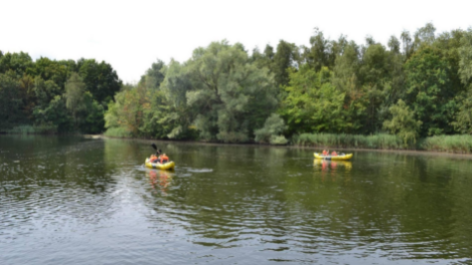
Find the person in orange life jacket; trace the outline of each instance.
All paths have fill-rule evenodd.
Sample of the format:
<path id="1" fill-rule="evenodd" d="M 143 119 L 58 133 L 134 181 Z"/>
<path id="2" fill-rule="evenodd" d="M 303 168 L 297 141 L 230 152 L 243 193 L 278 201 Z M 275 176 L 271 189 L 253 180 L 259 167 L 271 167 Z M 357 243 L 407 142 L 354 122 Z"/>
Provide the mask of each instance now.
<path id="1" fill-rule="evenodd" d="M 159 155 L 158 160 L 159 163 L 164 164 L 162 163 L 167 163 L 169 160 L 168 156 L 164 153 L 162 153 L 162 149 L 161 151 L 160 148 L 158 152 L 162 155 Z"/>
<path id="2" fill-rule="evenodd" d="M 154 163 L 157 162 L 158 158 L 155 154 L 152 154 L 150 157 L 150 162 Z"/>
<path id="3" fill-rule="evenodd" d="M 331 156 L 337 156 L 337 154 L 334 150 L 331 154 Z"/>
<path id="4" fill-rule="evenodd" d="M 322 153 L 323 156 L 325 156 L 329 154 L 329 152 L 325 150 L 323 150 Z"/>
<path id="5" fill-rule="evenodd" d="M 159 161 L 159 157 L 160 157 L 161 152 L 160 148 L 158 151 L 156 148 L 156 153 L 151 155 L 150 158 L 150 162 L 155 163 Z"/>

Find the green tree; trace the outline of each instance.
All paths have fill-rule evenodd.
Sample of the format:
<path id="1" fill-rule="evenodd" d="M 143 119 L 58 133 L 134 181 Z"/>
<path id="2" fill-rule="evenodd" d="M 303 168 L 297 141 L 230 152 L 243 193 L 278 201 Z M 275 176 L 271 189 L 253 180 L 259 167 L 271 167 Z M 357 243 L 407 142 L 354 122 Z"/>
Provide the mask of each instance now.
<path id="1" fill-rule="evenodd" d="M 279 115 L 275 113 L 268 117 L 264 124 L 264 127 L 255 131 L 255 141 L 261 143 L 280 144 L 285 144 L 288 142 L 286 138 L 282 134 L 286 128 L 285 124 L 283 120 Z"/>
<path id="2" fill-rule="evenodd" d="M 281 40 L 277 46 L 276 52 L 273 58 L 273 62 L 270 69 L 275 75 L 275 80 L 278 87 L 282 87 L 288 84 L 289 79 L 288 70 L 290 68 L 294 68 L 298 61 L 300 56 L 298 51 L 298 47 L 294 44 L 286 42 Z"/>
<path id="3" fill-rule="evenodd" d="M 77 73 L 73 73 L 67 81 L 65 87 L 65 92 L 64 96 L 66 101 L 66 107 L 72 114 L 75 123 L 79 123 L 78 119 L 77 112 L 83 108 L 84 94 L 86 91 L 86 86 L 81 77 Z"/>
<path id="4" fill-rule="evenodd" d="M 407 105 L 412 107 L 418 118 L 423 124 L 420 134 L 422 136 L 443 134 L 452 132 L 453 128 L 449 125 L 453 119 L 456 106 L 454 99 L 455 93 L 448 73 L 449 69 L 446 61 L 442 59 L 441 51 L 431 46 L 425 46 L 418 51 L 406 62 L 405 67 L 407 82 L 406 101 Z"/>
<path id="5" fill-rule="evenodd" d="M 8 71 L 13 71 L 17 77 L 21 77 L 25 74 L 29 74 L 34 71 L 33 67 L 34 63 L 28 53 L 19 52 L 21 53 L 7 53 L 0 57 L 0 73 L 5 73 Z"/>
<path id="6" fill-rule="evenodd" d="M 314 34 L 309 41 L 311 46 L 305 49 L 304 55 L 306 59 L 308 65 L 318 71 L 324 66 L 330 67 L 336 58 L 332 58 L 333 54 L 330 54 L 331 44 L 329 40 L 325 39 L 323 32 L 316 28 Z"/>
<path id="7" fill-rule="evenodd" d="M 151 68 L 149 68 L 146 72 L 146 74 L 141 77 L 141 81 L 139 82 L 145 82 L 147 87 L 150 88 L 159 88 L 160 84 L 161 84 L 165 77 L 165 71 L 166 67 L 164 62 L 158 59 L 157 62 L 152 64 Z"/>
<path id="8" fill-rule="evenodd" d="M 104 62 L 98 63 L 93 59 L 80 59 L 77 64 L 78 65 L 79 73 L 83 80 L 86 85 L 86 90 L 90 91 L 95 99 L 101 104 L 107 104 L 120 89 L 122 85 L 122 83 L 115 71 L 110 65 Z"/>
<path id="9" fill-rule="evenodd" d="M 389 110 L 393 118 L 384 122 L 383 125 L 384 129 L 388 130 L 392 133 L 397 135 L 403 139 L 405 146 L 407 146 L 416 143 L 417 138 L 419 130 L 421 126 L 422 122 L 415 120 L 415 116 L 414 111 L 407 106 L 404 101 L 400 100 L 396 104 L 391 106 Z"/>
<path id="10" fill-rule="evenodd" d="M 50 60 L 49 58 L 42 57 L 35 61 L 35 76 L 39 76 L 46 81 L 50 80 L 54 82 L 58 86 L 62 89 L 64 89 L 65 83 L 72 72 L 77 72 L 78 70 L 76 63 L 73 60 L 61 61 Z"/>
<path id="11" fill-rule="evenodd" d="M 22 101 L 20 95 L 20 83 L 16 76 L 16 72 L 10 70 L 5 73 L 0 73 L 0 130 L 7 129 L 16 124 L 19 118 L 21 118 L 21 109 Z"/>
<path id="12" fill-rule="evenodd" d="M 432 45 L 434 43 L 435 39 L 435 33 L 436 29 L 432 23 L 428 23 L 423 27 L 419 28 L 415 33 L 415 37 L 414 35 L 415 40 L 414 45 L 416 45 L 416 47 L 419 47 L 424 44 L 428 45 Z"/>
<path id="13" fill-rule="evenodd" d="M 57 130 L 59 133 L 68 132 L 75 130 L 75 128 L 72 117 L 71 117 L 70 113 L 66 107 L 66 101 L 64 97 L 60 95 L 56 95 L 49 103 L 46 108 L 43 109 L 39 108 L 35 109 L 34 114 L 36 118 L 37 123 L 44 125 L 52 125 L 57 126 Z"/>
<path id="14" fill-rule="evenodd" d="M 346 46 L 342 55 L 337 57 L 333 72 L 332 83 L 336 90 L 345 94 L 343 108 L 348 111 L 349 123 L 349 130 L 343 131 L 345 132 L 354 133 L 365 132 L 365 129 L 363 128 L 367 113 L 366 109 L 367 101 L 362 85 L 362 79 L 360 71 L 362 65 L 360 49 L 356 43 L 351 41 Z"/>
<path id="15" fill-rule="evenodd" d="M 243 142 L 253 138 L 254 128 L 260 128 L 268 116 L 274 111 L 277 104 L 276 96 L 276 88 L 273 77 L 266 68 L 260 69 L 250 63 L 248 56 L 241 44 L 230 45 L 225 41 L 212 43 L 206 48 L 199 48 L 194 51 L 192 58 L 186 64 L 187 69 L 191 83 L 191 90 L 186 93 L 187 105 L 198 113 L 193 123 L 200 132 L 201 139 L 210 140 L 220 140 L 226 142 Z"/>
<path id="16" fill-rule="evenodd" d="M 88 133 L 101 133 L 104 129 L 104 107 L 95 100 L 93 99 L 93 95 L 87 90 L 83 95 L 82 104 L 78 111 L 78 116 L 80 116 L 79 122 L 77 126 L 81 132 Z"/>
<path id="17" fill-rule="evenodd" d="M 105 127 L 109 130 L 117 129 L 125 132 L 126 135 L 135 136 L 142 136 L 143 129 L 142 128 L 145 124 L 145 114 L 150 108 L 150 91 L 142 81 L 137 86 L 120 92 L 115 95 L 115 101 L 108 104 L 108 109 L 105 113 Z"/>
<path id="18" fill-rule="evenodd" d="M 299 133 L 330 132 L 350 132 L 356 129 L 356 125 L 352 123 L 351 117 L 349 116 L 350 106 L 345 106 L 345 93 L 336 89 L 331 83 L 332 74 L 327 67 L 323 67 L 319 73 L 309 66 L 305 65 L 297 72 L 294 71 L 290 72 L 290 83 L 286 88 L 287 92 L 287 96 L 282 102 L 280 112 L 282 116 L 287 122 L 288 127 L 287 131 L 288 135 Z"/>
<path id="19" fill-rule="evenodd" d="M 459 58 L 459 68 L 458 72 L 461 82 L 465 88 L 465 91 L 460 95 L 457 98 L 459 102 L 459 110 L 456 115 L 453 125 L 459 132 L 463 133 L 472 134 L 472 28 L 468 28 L 467 32 L 463 32 L 463 34 L 460 40 L 460 46 L 458 50 Z"/>
<path id="20" fill-rule="evenodd" d="M 404 55 L 407 59 L 411 57 L 411 56 L 414 52 L 414 47 L 411 36 L 409 31 L 403 31 L 400 36 L 403 46 L 403 53 Z"/>
<path id="21" fill-rule="evenodd" d="M 63 94 L 60 88 L 54 81 L 50 80 L 46 81 L 39 76 L 37 76 L 34 80 L 34 91 L 37 101 L 37 107 L 44 108 L 49 104 L 51 100 L 55 98 L 55 96 Z"/>
<path id="22" fill-rule="evenodd" d="M 368 133 L 372 133 L 377 132 L 380 127 L 381 129 L 381 121 L 379 114 L 380 109 L 384 102 L 385 98 L 384 88 L 387 82 L 391 79 L 389 66 L 390 60 L 388 51 L 386 50 L 384 46 L 371 40 L 369 45 L 363 53 L 361 65 L 359 69 L 359 78 L 362 85 L 362 91 L 367 101 L 366 109 L 367 111 L 364 126 Z"/>
<path id="23" fill-rule="evenodd" d="M 196 131 L 194 126 L 191 126 L 196 113 L 198 112 L 198 108 L 190 108 L 187 104 L 187 92 L 192 89 L 192 85 L 190 81 L 189 75 L 184 65 L 172 60 L 169 65 L 164 79 L 158 92 L 154 94 L 151 106 L 152 115 L 147 116 L 157 128 L 157 135 L 161 138 L 167 137 L 173 139 L 193 139 L 197 136 Z"/>

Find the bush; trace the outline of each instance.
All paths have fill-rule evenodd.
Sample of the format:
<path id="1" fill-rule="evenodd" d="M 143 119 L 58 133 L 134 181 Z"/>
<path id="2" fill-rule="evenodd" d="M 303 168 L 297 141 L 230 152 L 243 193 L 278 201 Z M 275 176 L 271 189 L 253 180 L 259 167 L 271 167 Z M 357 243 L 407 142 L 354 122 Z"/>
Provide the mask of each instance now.
<path id="1" fill-rule="evenodd" d="M 268 143 L 282 145 L 288 142 L 286 138 L 282 135 L 280 135 L 286 128 L 284 121 L 278 114 L 272 114 L 265 122 L 264 127 L 255 131 L 255 141 L 261 143 Z"/>
<path id="2" fill-rule="evenodd" d="M 421 126 L 422 122 L 415 120 L 415 112 L 408 107 L 404 101 L 399 100 L 397 104 L 390 106 L 389 110 L 392 115 L 392 119 L 384 122 L 383 127 L 388 130 L 392 133 L 397 135 L 402 138 L 405 147 L 415 144 L 418 136 L 418 132 Z"/>
<path id="3" fill-rule="evenodd" d="M 246 134 L 245 133 L 233 132 L 221 132 L 217 134 L 217 139 L 226 143 L 247 142 L 248 140 L 248 138 Z"/>

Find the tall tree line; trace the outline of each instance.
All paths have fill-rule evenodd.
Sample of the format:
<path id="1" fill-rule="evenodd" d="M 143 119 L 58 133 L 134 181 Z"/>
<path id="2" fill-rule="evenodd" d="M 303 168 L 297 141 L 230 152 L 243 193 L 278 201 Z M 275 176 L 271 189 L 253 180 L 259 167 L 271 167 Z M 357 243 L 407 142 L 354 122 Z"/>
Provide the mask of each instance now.
<path id="1" fill-rule="evenodd" d="M 472 134 L 472 29 L 437 33 L 434 26 L 430 23 L 412 33 L 406 31 L 391 37 L 386 46 L 369 35 L 361 45 L 343 35 L 336 39 L 328 39 L 321 30 L 315 28 L 307 46 L 281 41 L 274 47 L 268 45 L 261 50 L 255 49 L 250 52 L 240 43 L 231 44 L 226 41 L 214 42 L 205 47 L 195 49 L 191 58 L 184 62 L 171 61 L 167 64 L 157 59 L 135 85 L 122 85 L 110 65 L 92 60 L 66 61 L 52 61 L 44 57 L 33 63 L 28 54 L 0 54 L 0 127 L 25 122 L 56 125 L 62 131 L 101 132 L 105 126 L 108 135 L 230 142 L 261 142 L 282 144 L 295 135 L 305 133 L 319 133 L 368 134 L 389 133 L 398 135 L 409 145 L 418 139 L 432 135 Z"/>
<path id="2" fill-rule="evenodd" d="M 318 28 L 309 39 L 309 46 L 300 46 L 281 40 L 275 48 L 268 44 L 262 51 L 255 49 L 250 53 L 239 43 L 231 45 L 227 42 L 215 42 L 206 47 L 196 49 L 192 57 L 184 63 L 172 61 L 167 65 L 160 61 L 153 65 L 142 78 L 139 84 L 117 94 L 106 115 L 106 127 L 110 130 L 121 128 L 122 133 L 133 136 L 242 142 L 251 141 L 282 143 L 295 134 L 308 133 L 334 133 L 363 134 L 390 133 L 399 135 L 408 143 L 413 143 L 420 137 L 448 134 L 472 133 L 472 78 L 472 30 L 456 30 L 437 34 L 434 25 L 429 23 L 412 34 L 406 31 L 389 39 L 387 47 L 368 35 L 364 44 L 358 44 L 343 35 L 335 40 L 328 39 Z"/>

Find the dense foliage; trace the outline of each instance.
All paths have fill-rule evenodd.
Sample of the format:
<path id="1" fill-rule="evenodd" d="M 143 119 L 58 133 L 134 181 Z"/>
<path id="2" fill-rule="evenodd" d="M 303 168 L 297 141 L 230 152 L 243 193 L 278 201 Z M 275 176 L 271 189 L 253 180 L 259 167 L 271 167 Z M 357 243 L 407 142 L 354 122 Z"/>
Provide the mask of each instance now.
<path id="1" fill-rule="evenodd" d="M 252 62 L 241 44 L 231 45 L 224 41 L 210 44 L 207 48 L 200 48 L 195 50 L 191 59 L 182 64 L 173 61 L 166 67 L 159 62 L 160 67 L 151 69 L 136 87 L 118 93 L 115 98 L 115 103 L 111 105 L 105 117 L 107 128 L 111 129 L 110 133 L 117 132 L 135 136 L 150 136 L 159 138 L 188 139 L 198 139 L 206 141 L 239 142 L 248 142 L 254 139 L 255 130 L 262 128 L 270 115 L 276 112 L 278 103 L 277 96 L 277 87 L 273 76 L 266 67 L 258 67 Z M 163 77 L 156 83 L 154 76 L 156 71 L 160 71 Z"/>
<path id="2" fill-rule="evenodd" d="M 50 125 L 61 131 L 102 132 L 105 125 L 108 135 L 124 137 L 144 137 L 229 142 L 252 142 L 285 144 L 289 138 L 294 142 L 310 139 L 309 134 L 330 135 L 356 135 L 355 142 L 363 138 L 359 135 L 378 135 L 380 146 L 385 140 L 395 148 L 411 147 L 426 137 L 445 135 L 472 134 L 472 30 L 455 30 L 438 34 L 433 24 L 427 24 L 412 34 L 405 30 L 399 37 L 392 36 L 386 46 L 370 37 L 361 45 L 342 36 L 336 40 L 327 39 L 318 28 L 309 39 L 308 48 L 281 40 L 276 48 L 268 45 L 262 51 L 255 49 L 250 53 L 239 43 L 232 45 L 225 41 L 217 42 L 195 49 L 191 58 L 184 62 L 171 61 L 167 64 L 157 59 L 136 85 L 122 85 L 110 65 L 92 60 L 66 61 L 52 61 L 44 57 L 33 62 L 28 54 L 0 54 L 0 130 L 21 124 Z"/>
<path id="3" fill-rule="evenodd" d="M 61 133 L 70 132 L 99 133 L 104 131 L 104 115 L 108 102 L 112 100 L 115 93 L 119 91 L 122 85 L 116 73 L 110 65 L 104 62 L 99 63 L 92 59 L 82 59 L 77 62 L 71 61 L 56 61 L 45 58 L 40 58 L 34 62 L 28 54 L 22 52 L 18 53 L 9 53 L 3 54 L 0 50 L 0 132 L 11 131 L 17 131 L 16 127 L 29 126 L 26 128 L 38 128 L 38 132 Z"/>

